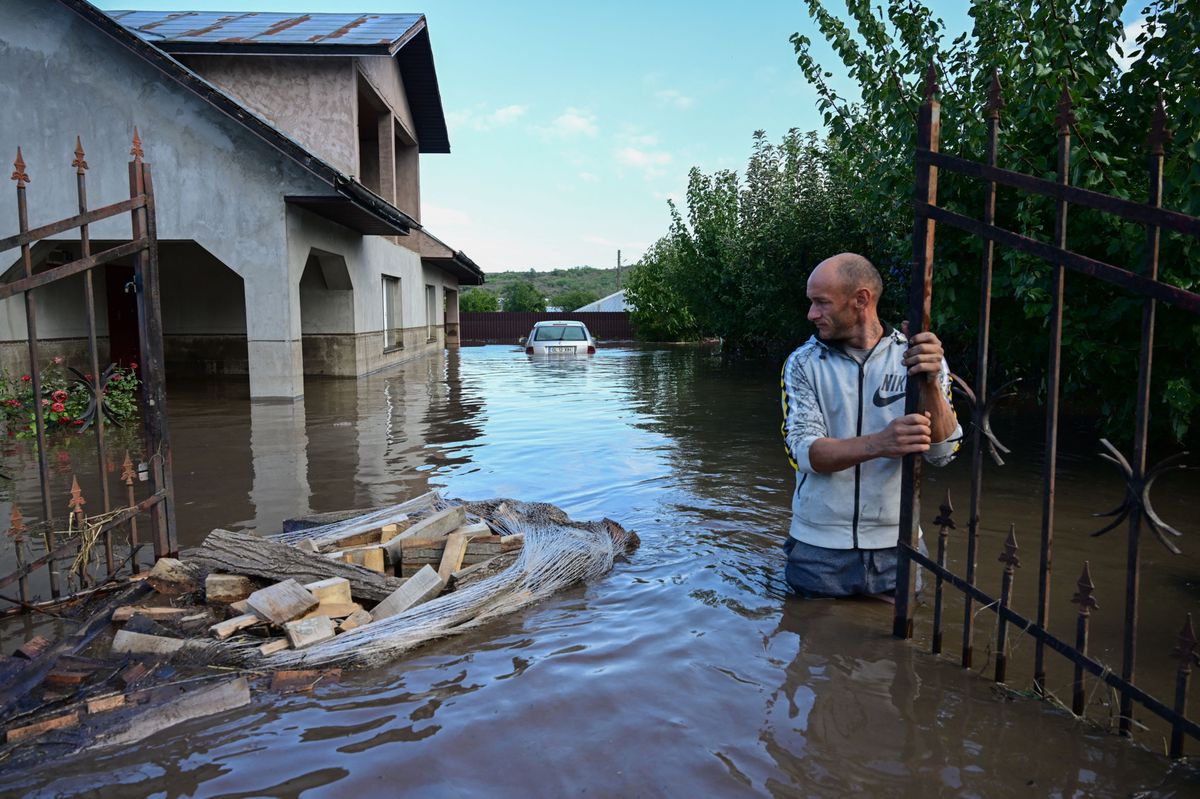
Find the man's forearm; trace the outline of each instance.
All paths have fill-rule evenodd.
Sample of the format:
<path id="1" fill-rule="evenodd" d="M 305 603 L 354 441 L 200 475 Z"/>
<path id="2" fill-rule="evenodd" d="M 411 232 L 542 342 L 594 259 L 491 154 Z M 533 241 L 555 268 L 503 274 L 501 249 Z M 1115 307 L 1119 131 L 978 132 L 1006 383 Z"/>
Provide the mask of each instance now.
<path id="1" fill-rule="evenodd" d="M 922 386 L 923 398 L 925 409 L 930 415 L 931 439 L 933 443 L 943 442 L 953 434 L 957 426 L 957 422 L 952 409 L 949 404 L 936 381 L 929 380 Z"/>
<path id="2" fill-rule="evenodd" d="M 827 474 L 843 470 L 880 456 L 875 433 L 846 439 L 820 438 L 813 442 L 809 450 L 809 461 L 814 471 L 821 474 Z"/>

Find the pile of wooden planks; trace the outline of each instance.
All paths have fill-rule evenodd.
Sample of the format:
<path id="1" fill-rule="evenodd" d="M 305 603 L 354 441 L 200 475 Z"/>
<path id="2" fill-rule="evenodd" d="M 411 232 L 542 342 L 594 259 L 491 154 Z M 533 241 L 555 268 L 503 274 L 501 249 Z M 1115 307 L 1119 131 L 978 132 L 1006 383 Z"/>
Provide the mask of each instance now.
<path id="1" fill-rule="evenodd" d="M 205 626 L 208 640 L 255 642 L 263 658 L 287 650 L 303 649 L 400 613 L 488 573 L 489 564 L 497 568 L 510 564 L 523 545 L 523 535 L 496 536 L 486 522 L 469 520 L 463 506 L 455 506 L 402 518 L 373 530 L 357 530 L 339 537 L 301 538 L 288 545 L 249 534 L 215 529 L 199 548 L 183 553 L 180 559 L 161 558 L 147 579 L 163 598 L 174 601 L 202 595 L 206 612 L 215 617 Z M 113 652 L 170 655 L 203 650 L 204 641 L 137 630 L 120 630 L 113 640 Z M 134 618 L 179 621 L 196 618 L 197 607 L 157 607 L 147 605 L 118 608 L 112 620 L 119 624 Z"/>

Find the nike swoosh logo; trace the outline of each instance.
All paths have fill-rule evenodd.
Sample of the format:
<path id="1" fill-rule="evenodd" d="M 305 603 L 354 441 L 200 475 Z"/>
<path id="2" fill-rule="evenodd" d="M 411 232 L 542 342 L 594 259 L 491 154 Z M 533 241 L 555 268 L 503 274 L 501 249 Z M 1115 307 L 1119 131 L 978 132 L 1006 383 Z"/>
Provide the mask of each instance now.
<path id="1" fill-rule="evenodd" d="M 906 397 L 906 393 L 904 392 L 887 396 L 882 396 L 881 389 L 877 389 L 872 399 L 874 406 L 882 408 Z"/>

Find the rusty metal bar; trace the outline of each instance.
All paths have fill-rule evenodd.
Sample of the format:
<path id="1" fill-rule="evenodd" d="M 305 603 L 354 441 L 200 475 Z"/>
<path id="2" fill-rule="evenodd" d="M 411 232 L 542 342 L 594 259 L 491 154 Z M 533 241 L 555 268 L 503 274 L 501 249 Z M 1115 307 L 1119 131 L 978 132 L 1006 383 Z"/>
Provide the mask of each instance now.
<path id="1" fill-rule="evenodd" d="M 1196 651 L 1198 642 L 1194 630 L 1190 613 L 1188 613 L 1184 624 L 1178 637 L 1178 644 L 1171 655 L 1181 661 L 1177 671 L 1175 701 L 1174 711 L 1181 716 L 1185 715 L 1191 668 L 1192 664 L 1199 662 Z M 1183 757 L 1183 728 L 1176 722 L 1172 727 L 1172 731 L 1169 754 L 1173 760 Z"/>
<path id="2" fill-rule="evenodd" d="M 28 230 L 0 240 L 0 252 L 26 244 L 31 244 L 51 236 L 123 214 L 142 206 L 145 201 L 141 196 L 125 200 L 78 215 L 60 220 L 50 224 Z"/>
<path id="3" fill-rule="evenodd" d="M 10 518 L 9 534 L 14 546 L 16 562 L 19 570 L 25 567 L 23 551 L 25 527 L 23 517 L 15 500 L 12 505 L 12 512 Z M 22 574 L 18 581 L 19 598 L 24 603 L 28 603 L 30 599 L 27 574 Z"/>
<path id="4" fill-rule="evenodd" d="M 165 392 L 162 377 L 163 370 L 161 304 L 158 277 L 157 249 L 154 245 L 155 221 L 152 182 L 149 166 L 143 162 L 141 143 L 135 127 L 129 174 L 131 196 L 143 195 L 147 199 L 145 205 L 131 214 L 132 233 L 135 238 L 146 237 L 150 245 L 134 259 L 140 339 L 140 354 L 143 366 L 143 394 L 146 406 L 143 416 L 146 458 L 150 465 L 151 492 L 166 489 L 168 501 L 159 506 L 151 518 L 151 531 L 156 559 L 172 553 L 175 549 L 174 518 L 172 503 L 171 455 L 167 430 Z"/>
<path id="5" fill-rule="evenodd" d="M 87 322 L 91 373 L 97 381 L 101 381 L 99 364 L 96 322 L 93 271 L 89 269 L 84 274 L 85 313 Z M 111 509 L 111 499 L 107 475 L 107 456 L 102 407 L 97 407 L 95 435 L 98 469 L 101 490 L 103 511 L 107 514 Z M 77 136 L 75 155 L 72 165 L 76 168 L 78 205 L 81 216 L 87 213 L 86 171 L 88 167 L 80 138 Z M 90 232 L 87 224 L 80 226 L 81 256 L 86 258 L 91 256 Z M 113 576 L 113 554 L 111 534 L 105 536 L 104 545 L 109 577 Z M 103 394 L 96 401 L 102 402 Z"/>
<path id="6" fill-rule="evenodd" d="M 1113 214 L 1129 220 L 1162 228 L 1194 237 L 1200 237 L 1200 219 L 1183 213 L 1150 206 L 1097 192 L 982 164 L 939 152 L 916 152 L 917 164 L 926 164 L 970 177 L 985 180 L 1072 204 Z"/>
<path id="7" fill-rule="evenodd" d="M 1079 605 L 1079 611 L 1077 619 L 1075 649 L 1084 656 L 1087 652 L 1090 615 L 1092 609 L 1098 608 L 1098 604 L 1093 596 L 1094 586 L 1090 577 L 1089 563 L 1085 561 L 1082 573 L 1077 583 L 1077 590 L 1071 601 Z M 1076 662 L 1074 666 L 1072 709 L 1077 716 L 1084 715 L 1086 699 L 1084 695 L 1083 666 Z"/>
<path id="8" fill-rule="evenodd" d="M 939 525 L 937 560 L 940 567 L 945 567 L 948 534 L 950 529 L 955 529 L 955 524 L 952 518 L 953 508 L 949 491 L 947 490 L 943 503 L 939 508 L 939 516 L 934 519 L 934 524 Z M 935 580 L 932 644 L 932 654 L 940 654 L 942 650 L 943 581 L 939 575 Z"/>
<path id="9" fill-rule="evenodd" d="M 1200 724 L 1183 716 L 1135 685 L 1124 680 L 1111 669 L 1093 658 L 1078 652 L 1073 646 L 1060 639 L 1010 607 L 999 607 L 999 601 L 947 569 L 939 567 L 934 560 L 909 547 L 908 555 L 912 561 L 941 576 L 949 583 L 960 590 L 970 594 L 983 606 L 991 606 L 998 616 L 1037 639 L 1043 641 L 1047 647 L 1073 662 L 1082 665 L 1085 670 L 1119 692 L 1130 695 L 1133 700 L 1173 725 L 1178 724 L 1186 734 L 1200 740 Z"/>
<path id="10" fill-rule="evenodd" d="M 127 492 L 127 503 L 130 507 L 136 504 L 134 486 L 135 474 L 130 456 L 126 449 L 122 469 L 121 480 L 125 483 Z M 131 567 L 134 574 L 140 573 L 141 566 L 137 559 L 137 553 L 140 547 L 138 532 L 137 519 L 135 515 L 129 519 L 131 559 Z"/>
<path id="11" fill-rule="evenodd" d="M 1068 269 L 1106 281 L 1139 296 L 1152 298 L 1193 314 L 1200 314 L 1200 294 L 1150 279 L 1119 267 L 1068 251 L 1059 251 L 1052 245 L 998 227 L 986 225 L 979 221 L 943 208 L 917 203 L 917 211 L 930 217 L 936 221 L 993 241 L 1021 252 L 1025 252 L 1052 263 L 1057 262 Z"/>
<path id="12" fill-rule="evenodd" d="M 998 560 L 1005 564 L 1002 577 L 1002 583 L 999 607 L 1001 611 L 1010 607 L 1011 603 L 1015 569 L 1020 566 L 1017 543 L 1015 537 L 1015 525 L 1010 525 L 1010 531 L 1004 545 L 1004 549 Z M 995 682 L 1002 683 L 1006 682 L 1007 652 L 1007 620 L 1003 612 L 998 613 L 995 667 Z"/>
<path id="13" fill-rule="evenodd" d="M 0 590 L 23 577 L 53 561 L 70 553 L 73 547 L 77 547 L 77 541 L 68 541 L 61 544 L 41 557 L 27 564 L 23 567 L 0 578 Z M 166 499 L 166 491 L 160 491 L 131 507 L 120 511 L 100 527 L 99 532 L 103 533 L 124 524 L 136 515 L 155 507 Z"/>
<path id="14" fill-rule="evenodd" d="M 1140 345 L 1133 453 L 1130 463 L 1133 484 L 1141 486 L 1146 476 L 1149 410 L 1156 309 L 1156 302 L 1149 297 L 1144 303 Z M 1128 525 L 1126 599 L 1123 638 L 1122 678 L 1132 683 L 1135 671 L 1140 569 L 1140 536 L 1143 508 L 1139 502 L 1130 506 Z M 1149 151 L 1149 169 L 1148 206 L 1162 207 L 1162 172 L 1165 143 L 1170 139 L 1162 97 L 1160 93 L 1153 116 L 1148 139 Z M 1157 281 L 1159 264 L 1160 230 L 1157 225 L 1147 225 L 1144 275 L 1151 280 Z M 1122 696 L 1119 721 L 1121 735 L 1130 735 L 1132 726 L 1132 703 Z"/>
<path id="15" fill-rule="evenodd" d="M 145 238 L 136 238 L 131 241 L 114 247 L 97 254 L 12 282 L 0 285 L 0 299 L 4 299 L 19 293 L 25 292 L 92 269 L 146 249 L 148 243 Z"/>
<path id="16" fill-rule="evenodd" d="M 985 239 L 980 278 L 980 309 L 975 382 L 975 402 L 972 407 L 973 421 L 970 472 L 971 478 L 966 561 L 966 580 L 975 583 L 978 556 L 977 552 L 982 486 L 982 463 L 989 364 L 992 277 L 994 261 L 994 242 Z M 1000 119 L 1000 111 L 1004 106 L 997 70 L 993 72 L 986 109 L 988 120 L 988 164 L 994 167 L 997 163 Z M 961 662 L 963 668 L 971 668 L 973 660 L 974 607 L 972 598 L 968 593 L 964 598 L 963 630 Z M 996 182 L 987 182 L 984 191 L 984 223 L 990 225 L 995 223 L 996 193 Z"/>
<path id="17" fill-rule="evenodd" d="M 912 334 L 929 330 L 935 226 L 928 216 L 917 213 L 914 224 L 912 273 L 909 290 L 909 330 Z M 910 454 L 903 457 L 898 540 L 915 550 L 919 538 L 920 498 L 920 455 Z M 906 639 L 912 636 L 912 621 L 915 602 L 915 574 L 904 548 L 898 550 L 893 636 Z M 940 104 L 936 97 L 937 92 L 936 71 L 931 60 L 927 70 L 925 82 L 925 100 L 919 112 L 917 143 L 918 150 L 937 151 L 940 139 Z M 925 205 L 935 205 L 937 200 L 937 169 L 930 166 L 919 166 L 916 171 L 916 198 Z M 916 413 L 923 410 L 920 386 L 916 380 L 907 380 L 906 386 L 905 413 Z"/>
<path id="18" fill-rule="evenodd" d="M 44 414 L 41 402 L 42 395 L 39 346 L 37 337 L 36 306 L 32 292 L 27 291 L 24 295 L 30 364 L 30 371 L 35 421 L 35 432 L 44 521 L 48 530 L 52 529 L 53 511 L 50 495 L 50 483 L 46 449 Z M 19 146 L 11 178 L 17 183 L 18 220 L 20 233 L 25 233 L 29 231 L 26 186 L 29 180 Z M 33 276 L 30 242 L 20 244 L 23 269 L 26 280 Z M 48 564 L 52 597 L 60 594 L 59 576 L 52 560 Z M 47 552 L 53 551 L 53 543 L 47 531 L 45 542 Z"/>
<path id="19" fill-rule="evenodd" d="M 1048 625 L 1054 523 L 1060 391 L 1064 285 L 1066 272 L 1060 262 L 1052 265 L 1051 290 L 1051 313 L 1049 323 L 1050 345 L 1046 378 L 1045 423 L 1045 451 L 1043 465 L 1042 515 L 1039 554 L 1037 622 L 1042 628 Z M 1064 84 L 1059 101 L 1057 123 L 1058 129 L 1057 180 L 1061 186 L 1069 183 L 1071 128 L 1076 122 L 1069 91 Z M 1060 251 L 1066 250 L 1068 211 L 1068 204 L 1060 199 L 1055 205 L 1055 248 Z M 1044 646 L 1037 641 L 1034 658 L 1034 690 L 1043 694 L 1045 685 Z"/>

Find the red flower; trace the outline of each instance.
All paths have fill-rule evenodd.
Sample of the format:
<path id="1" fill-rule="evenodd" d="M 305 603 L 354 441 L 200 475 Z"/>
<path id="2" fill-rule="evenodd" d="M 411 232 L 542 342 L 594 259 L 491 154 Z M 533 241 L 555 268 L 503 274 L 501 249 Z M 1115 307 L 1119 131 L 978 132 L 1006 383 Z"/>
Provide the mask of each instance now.
<path id="1" fill-rule="evenodd" d="M 21 378 L 22 382 L 30 382 L 32 378 L 28 375 L 23 375 Z"/>
<path id="2" fill-rule="evenodd" d="M 53 392 L 52 397 L 53 401 L 58 403 L 62 403 L 66 401 L 68 397 L 68 393 L 64 390 L 60 389 Z"/>
<path id="3" fill-rule="evenodd" d="M 72 424 L 76 426 L 81 426 L 85 423 L 83 419 L 78 419 L 78 418 L 74 420 L 73 419 Z"/>
<path id="4" fill-rule="evenodd" d="M 40 401 L 43 406 L 47 406 L 50 404 L 50 400 L 44 398 Z"/>
<path id="5" fill-rule="evenodd" d="M 61 402 L 56 402 L 51 405 L 51 410 L 56 413 L 60 413 L 60 414 L 65 412 L 65 405 Z"/>
<path id="6" fill-rule="evenodd" d="M 129 367 L 131 370 L 135 370 L 138 368 L 138 364 L 135 362 L 130 362 Z"/>
<path id="7" fill-rule="evenodd" d="M 71 420 L 68 416 L 64 415 L 59 417 L 59 422 L 61 425 L 65 425 L 70 424 Z"/>

